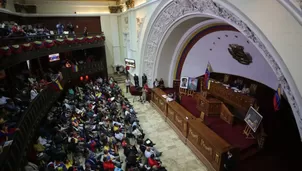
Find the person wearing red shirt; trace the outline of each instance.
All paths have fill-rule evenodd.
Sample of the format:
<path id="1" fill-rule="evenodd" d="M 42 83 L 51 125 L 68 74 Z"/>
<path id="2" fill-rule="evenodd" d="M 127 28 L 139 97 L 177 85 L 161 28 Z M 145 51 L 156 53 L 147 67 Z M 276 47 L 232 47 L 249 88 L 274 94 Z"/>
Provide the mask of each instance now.
<path id="1" fill-rule="evenodd" d="M 156 169 L 160 168 L 160 163 L 154 159 L 154 154 L 152 154 L 148 159 L 148 165 L 152 168 L 156 168 Z"/>
<path id="2" fill-rule="evenodd" d="M 103 160 L 103 169 L 106 171 L 113 171 L 115 167 L 114 163 L 110 160 L 109 161 L 107 157 L 104 157 Z"/>
<path id="3" fill-rule="evenodd" d="M 149 88 L 147 84 L 148 83 L 144 84 L 142 92 L 142 103 L 145 103 L 147 99 L 147 94 L 149 90 Z"/>

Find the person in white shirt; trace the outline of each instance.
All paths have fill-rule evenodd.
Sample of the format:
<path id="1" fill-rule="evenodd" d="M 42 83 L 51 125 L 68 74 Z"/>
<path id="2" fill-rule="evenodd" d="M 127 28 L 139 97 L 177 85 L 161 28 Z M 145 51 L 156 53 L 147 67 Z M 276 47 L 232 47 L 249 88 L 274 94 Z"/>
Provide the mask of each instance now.
<path id="1" fill-rule="evenodd" d="M 156 78 L 155 81 L 153 83 L 153 87 L 155 88 L 159 86 L 159 82 Z"/>
<path id="2" fill-rule="evenodd" d="M 31 100 L 35 99 L 35 98 L 38 94 L 37 90 L 33 87 L 30 92 L 31 98 Z"/>
<path id="3" fill-rule="evenodd" d="M 124 136 L 124 134 L 120 132 L 116 132 L 118 133 L 115 133 L 115 138 L 120 141 L 122 141 Z"/>
<path id="4" fill-rule="evenodd" d="M 130 89 L 131 82 L 129 78 L 128 77 L 125 81 L 126 89 L 126 93 L 128 93 Z"/>
<path id="5" fill-rule="evenodd" d="M 127 116 L 131 114 L 129 111 L 129 108 L 127 108 L 125 112 L 125 116 Z"/>
<path id="6" fill-rule="evenodd" d="M 138 127 L 134 126 L 132 128 L 132 133 L 135 137 L 136 139 L 140 137 L 141 135 L 142 137 L 142 134 L 140 130 L 136 128 Z"/>
<path id="7" fill-rule="evenodd" d="M 150 158 L 152 154 L 156 157 L 160 157 L 162 154 L 162 153 L 158 151 L 153 147 L 147 147 L 144 154 L 147 159 Z"/>

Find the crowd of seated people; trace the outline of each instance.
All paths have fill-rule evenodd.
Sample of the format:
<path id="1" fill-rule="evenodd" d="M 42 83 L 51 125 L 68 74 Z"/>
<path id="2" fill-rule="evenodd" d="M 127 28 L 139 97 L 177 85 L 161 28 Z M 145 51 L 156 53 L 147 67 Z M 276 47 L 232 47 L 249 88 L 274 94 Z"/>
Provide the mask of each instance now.
<path id="1" fill-rule="evenodd" d="M 42 24 L 30 25 L 18 25 L 17 23 L 13 22 L 1 22 L 0 25 L 0 36 L 1 38 L 10 37 L 20 37 L 35 36 L 39 35 L 44 36 L 42 35 L 48 36 L 50 35 L 50 31 Z"/>
<path id="2" fill-rule="evenodd" d="M 30 37 L 33 36 L 45 36 L 45 39 L 49 39 L 51 35 L 61 35 L 66 34 L 63 32 L 67 31 L 69 36 L 70 35 L 75 35 L 75 28 L 72 23 L 68 23 L 66 26 L 66 30 L 63 24 L 59 23 L 56 26 L 57 31 L 50 30 L 42 24 L 26 25 L 18 25 L 18 23 L 11 21 L 12 22 L 5 21 L 4 22 L 0 22 L 0 38 L 23 37 L 27 37 L 31 41 Z M 83 31 L 83 35 L 84 37 L 88 36 L 88 30 L 86 26 Z"/>
<path id="3" fill-rule="evenodd" d="M 30 168 L 34 167 L 41 170 L 54 171 L 52 170 L 75 171 L 121 171 L 126 164 L 126 170 L 165 170 L 159 159 L 161 153 L 156 150 L 155 145 L 150 139 L 146 139 L 144 134 L 137 119 L 135 110 L 128 100 L 123 95 L 122 91 L 113 78 L 107 79 L 99 78 L 93 81 L 88 81 L 80 86 L 70 88 L 62 101 L 57 103 L 51 110 L 41 127 L 36 142 L 33 146 L 33 150 L 29 165 L 25 168 Z"/>
<path id="4" fill-rule="evenodd" d="M 13 97 L 9 97 L 9 92 L 5 88 L 1 88 L 0 95 L 0 109 L 1 107 L 0 116 L 0 126 L 1 130 L 0 135 L 0 146 L 4 145 L 8 141 L 12 138 L 13 133 L 17 130 L 16 128 L 19 121 L 31 102 L 35 99 L 42 90 L 45 89 L 48 84 L 53 80 L 50 79 L 55 79 L 59 75 L 55 74 L 47 73 L 48 77 L 53 77 L 48 80 L 42 79 L 39 80 L 33 76 L 26 76 L 21 74 L 16 77 L 16 95 Z"/>

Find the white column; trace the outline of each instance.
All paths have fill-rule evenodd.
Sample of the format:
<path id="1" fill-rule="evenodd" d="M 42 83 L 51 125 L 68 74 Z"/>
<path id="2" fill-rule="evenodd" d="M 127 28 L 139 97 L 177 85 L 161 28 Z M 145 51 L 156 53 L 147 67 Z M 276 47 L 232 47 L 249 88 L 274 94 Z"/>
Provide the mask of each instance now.
<path id="1" fill-rule="evenodd" d="M 122 64 L 120 60 L 121 59 L 120 56 L 120 45 L 118 24 L 118 19 L 116 15 L 111 15 L 110 18 L 111 31 L 112 41 L 113 54 L 114 60 L 114 65 L 118 65 Z"/>

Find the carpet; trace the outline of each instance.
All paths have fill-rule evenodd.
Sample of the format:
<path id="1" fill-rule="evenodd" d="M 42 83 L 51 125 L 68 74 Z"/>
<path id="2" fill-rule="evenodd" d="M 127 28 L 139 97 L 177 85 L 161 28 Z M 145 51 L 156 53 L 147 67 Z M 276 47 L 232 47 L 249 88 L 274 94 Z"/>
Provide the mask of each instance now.
<path id="1" fill-rule="evenodd" d="M 257 143 L 256 140 L 246 139 L 244 135 L 242 133 L 245 127 L 245 123 L 241 122 L 237 123 L 232 126 L 227 123 L 221 119 L 220 118 L 219 116 L 215 117 L 211 117 L 205 116 L 205 123 L 208 127 L 233 146 L 240 149 L 240 151 L 244 150 L 252 146 Z M 200 117 L 200 113 L 197 109 L 196 106 L 197 104 L 194 98 L 189 96 L 182 96 L 181 103 L 181 105 L 185 108 L 196 117 Z"/>

